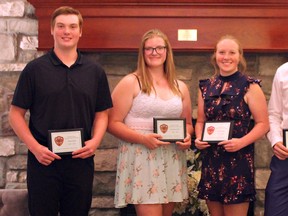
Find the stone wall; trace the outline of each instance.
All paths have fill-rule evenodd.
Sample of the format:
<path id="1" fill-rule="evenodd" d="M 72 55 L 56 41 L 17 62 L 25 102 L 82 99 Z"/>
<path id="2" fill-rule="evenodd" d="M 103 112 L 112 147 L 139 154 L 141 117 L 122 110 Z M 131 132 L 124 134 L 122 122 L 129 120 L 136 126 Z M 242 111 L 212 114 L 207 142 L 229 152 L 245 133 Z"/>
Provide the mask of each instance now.
<path id="1" fill-rule="evenodd" d="M 25 0 L 0 0 L 0 7 L 0 106 L 0 115 L 1 119 L 0 130 L 0 188 L 26 188 L 26 166 L 27 148 L 15 135 L 9 125 L 7 118 L 9 107 L 15 86 L 20 73 L 24 66 L 31 60 L 43 54 L 43 52 L 37 51 L 38 36 L 38 22 L 35 16 L 35 8 Z M 117 141 L 114 137 L 107 133 L 100 148 L 97 150 L 95 158 L 95 173 L 93 189 L 93 201 L 90 215 L 119 215 L 119 210 L 113 208 L 113 199 L 115 179 Z M 186 82 L 190 89 L 193 111 L 193 118 L 197 118 L 197 105 L 196 101 L 198 80 L 210 76 L 213 70 L 209 62 L 211 53 L 205 53 L 187 52 L 185 53 L 175 52 L 175 61 L 179 78 Z M 245 53 L 248 64 L 248 73 L 253 76 L 262 79 L 262 87 L 268 102 L 270 94 L 272 82 L 275 71 L 281 64 L 287 61 L 287 53 Z M 137 53 L 126 53 L 85 53 L 91 58 L 100 63 L 105 69 L 108 76 L 110 86 L 112 90 L 121 78 L 135 69 L 137 60 Z M 255 215 L 263 215 L 264 190 L 269 176 L 269 165 L 272 154 L 269 142 L 264 138 L 256 143 L 255 148 L 256 159 L 255 161 L 256 175 L 257 199 L 255 206 Z"/>

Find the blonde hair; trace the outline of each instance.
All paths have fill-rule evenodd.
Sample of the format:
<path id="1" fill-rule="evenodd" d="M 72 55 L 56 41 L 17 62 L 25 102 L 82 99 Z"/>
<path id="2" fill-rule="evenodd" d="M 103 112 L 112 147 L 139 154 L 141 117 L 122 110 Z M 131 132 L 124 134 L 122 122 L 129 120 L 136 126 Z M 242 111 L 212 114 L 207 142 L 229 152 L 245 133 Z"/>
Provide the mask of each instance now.
<path id="1" fill-rule="evenodd" d="M 144 58 L 144 50 L 145 42 L 149 39 L 153 38 L 154 37 L 159 37 L 163 39 L 165 43 L 166 51 L 166 59 L 164 63 L 164 70 L 165 76 L 168 82 L 168 84 L 174 94 L 180 95 L 181 93 L 178 87 L 178 83 L 177 83 L 175 67 L 173 53 L 170 43 L 167 36 L 161 31 L 158 29 L 151 29 L 144 34 L 139 48 L 138 57 L 137 73 L 141 82 L 141 87 L 143 92 L 149 94 L 151 93 L 152 89 L 155 89 L 154 88 L 151 75 L 148 73 L 148 69 Z"/>
<path id="2" fill-rule="evenodd" d="M 242 44 L 239 42 L 240 41 L 233 36 L 231 35 L 223 35 L 218 41 L 215 46 L 213 55 L 211 57 L 211 62 L 214 68 L 215 75 L 218 75 L 220 72 L 220 70 L 216 62 L 216 57 L 217 47 L 220 42 L 226 39 L 229 39 L 235 42 L 238 46 L 239 55 L 240 57 L 238 66 L 238 70 L 243 73 L 247 72 L 246 71 L 247 65 L 246 61 L 244 57 L 244 54 Z"/>
<path id="3" fill-rule="evenodd" d="M 83 18 L 81 14 L 78 10 L 73 8 L 69 6 L 63 6 L 58 8 L 52 13 L 51 18 L 50 24 L 53 29 L 55 25 L 55 22 L 56 18 L 60 15 L 68 15 L 72 14 L 73 15 L 77 15 L 79 22 L 79 26 L 81 31 L 83 24 Z"/>

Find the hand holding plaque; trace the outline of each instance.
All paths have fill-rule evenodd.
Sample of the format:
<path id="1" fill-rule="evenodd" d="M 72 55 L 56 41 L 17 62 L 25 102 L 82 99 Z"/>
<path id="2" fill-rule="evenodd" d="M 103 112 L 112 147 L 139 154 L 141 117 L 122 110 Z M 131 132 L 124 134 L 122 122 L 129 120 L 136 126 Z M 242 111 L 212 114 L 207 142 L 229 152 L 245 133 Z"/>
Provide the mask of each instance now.
<path id="1" fill-rule="evenodd" d="M 204 124 L 203 130 L 202 132 L 202 136 L 201 140 L 205 142 L 212 143 L 217 143 L 222 141 L 225 140 L 231 139 L 232 137 L 233 123 L 235 122 L 231 121 L 206 121 Z"/>
<path id="2" fill-rule="evenodd" d="M 174 142 L 179 141 L 183 141 L 186 136 L 186 119 L 184 118 L 153 118 L 154 132 L 162 136 L 162 141 Z"/>
<path id="3" fill-rule="evenodd" d="M 72 152 L 83 147 L 84 144 L 83 139 L 83 130 L 82 128 L 78 128 L 76 129 L 56 130 L 49 130 L 48 132 L 49 136 L 48 139 L 49 141 L 48 146 L 51 151 L 56 154 L 61 155 L 68 155 L 72 154 Z"/>

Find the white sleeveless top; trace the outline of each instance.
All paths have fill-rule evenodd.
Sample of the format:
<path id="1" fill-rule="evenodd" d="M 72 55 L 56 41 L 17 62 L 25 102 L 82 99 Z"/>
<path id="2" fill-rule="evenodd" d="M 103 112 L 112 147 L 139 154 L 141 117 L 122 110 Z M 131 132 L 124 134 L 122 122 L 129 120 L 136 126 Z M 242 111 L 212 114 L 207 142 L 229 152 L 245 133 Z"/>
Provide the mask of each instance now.
<path id="1" fill-rule="evenodd" d="M 164 117 L 169 118 L 176 118 L 180 117 L 183 109 L 182 104 L 182 100 L 180 96 L 175 96 L 168 100 L 164 100 L 158 97 L 154 94 L 147 95 L 141 91 L 134 99 L 131 108 L 129 112 L 124 120 L 124 122 L 127 126 L 136 130 L 146 130 L 153 131 L 153 117 L 164 118 Z"/>
<path id="2" fill-rule="evenodd" d="M 118 149 L 117 168 L 115 192 L 115 198 L 114 200 L 116 208 L 124 207 L 128 204 L 162 204 L 172 202 L 181 202 L 188 197 L 187 180 L 186 151 L 180 150 L 175 143 L 159 147 L 153 150 L 148 149 L 145 145 L 134 143 L 130 143 L 120 140 Z M 182 100 L 180 96 L 175 96 L 165 101 L 153 94 L 148 95 L 140 91 L 140 93 L 134 98 L 133 103 L 129 112 L 123 122 L 133 129 L 145 134 L 153 132 L 153 117 L 173 118 L 180 117 L 183 109 Z"/>

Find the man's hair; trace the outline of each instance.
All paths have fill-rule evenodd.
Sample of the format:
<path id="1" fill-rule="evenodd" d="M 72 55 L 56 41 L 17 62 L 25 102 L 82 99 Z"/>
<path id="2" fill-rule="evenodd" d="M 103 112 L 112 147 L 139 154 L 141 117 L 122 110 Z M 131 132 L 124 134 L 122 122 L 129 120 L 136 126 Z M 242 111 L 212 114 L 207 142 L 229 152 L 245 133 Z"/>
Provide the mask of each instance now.
<path id="1" fill-rule="evenodd" d="M 58 8 L 52 13 L 51 20 L 51 27 L 53 28 L 55 25 L 55 21 L 57 16 L 62 15 L 68 15 L 73 14 L 71 15 L 76 15 L 78 16 L 79 24 L 80 29 L 82 29 L 83 23 L 83 18 L 81 14 L 78 10 L 68 6 L 63 6 Z"/>

